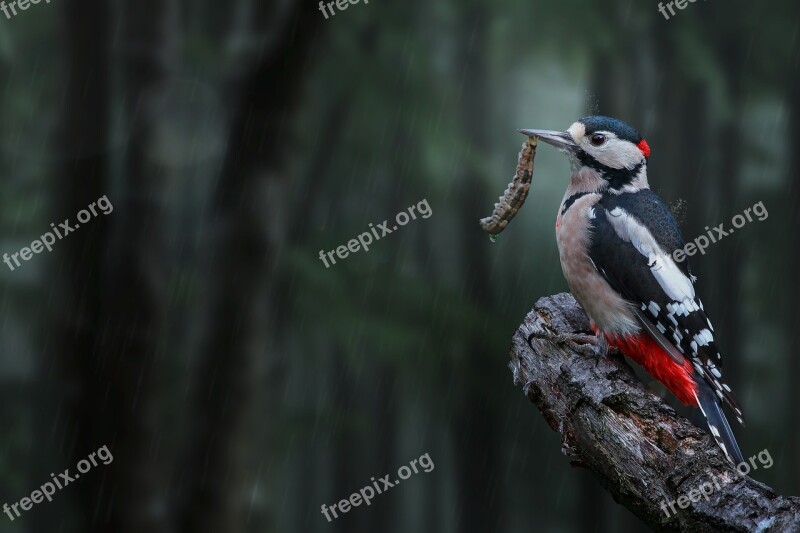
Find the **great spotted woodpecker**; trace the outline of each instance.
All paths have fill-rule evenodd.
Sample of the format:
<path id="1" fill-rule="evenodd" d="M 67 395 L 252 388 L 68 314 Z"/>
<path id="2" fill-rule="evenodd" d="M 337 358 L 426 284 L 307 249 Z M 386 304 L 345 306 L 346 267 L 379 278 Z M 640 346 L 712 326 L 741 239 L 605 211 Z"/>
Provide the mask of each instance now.
<path id="1" fill-rule="evenodd" d="M 661 382 L 684 404 L 701 408 L 712 435 L 729 460 L 739 465 L 744 459 L 720 405 L 727 404 L 743 425 L 742 411 L 731 389 L 722 379 L 722 358 L 714 339 L 713 328 L 695 291 L 696 278 L 692 275 L 685 254 L 679 262 L 672 254 L 684 248 L 684 241 L 673 215 L 661 199 L 649 189 L 646 170 L 651 148 L 635 129 L 623 122 L 609 117 L 593 116 L 578 120 L 565 132 L 538 130 L 519 130 L 525 135 L 538 138 L 565 153 L 571 159 L 572 175 L 556 218 L 556 233 L 562 269 L 572 293 L 588 314 L 596 335 L 642 366 L 653 377 Z"/>

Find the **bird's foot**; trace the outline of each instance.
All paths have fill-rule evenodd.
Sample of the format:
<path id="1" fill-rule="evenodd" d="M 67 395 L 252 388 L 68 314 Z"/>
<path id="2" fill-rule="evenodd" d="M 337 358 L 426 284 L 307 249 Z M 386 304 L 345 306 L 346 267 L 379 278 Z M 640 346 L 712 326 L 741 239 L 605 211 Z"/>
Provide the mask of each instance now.
<path id="1" fill-rule="evenodd" d="M 581 354 L 602 357 L 608 355 L 609 351 L 609 346 L 604 336 L 596 336 L 583 333 L 568 333 L 555 335 L 544 332 L 534 332 L 529 335 L 528 342 L 530 345 L 532 339 L 536 338 L 567 346 L 572 350 Z"/>

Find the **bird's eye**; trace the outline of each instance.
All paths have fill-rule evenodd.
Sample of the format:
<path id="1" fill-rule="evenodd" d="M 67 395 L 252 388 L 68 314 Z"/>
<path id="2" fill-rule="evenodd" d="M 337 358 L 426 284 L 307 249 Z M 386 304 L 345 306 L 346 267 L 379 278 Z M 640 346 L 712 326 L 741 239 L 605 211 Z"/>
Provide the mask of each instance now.
<path id="1" fill-rule="evenodd" d="M 604 134 L 595 133 L 590 137 L 590 141 L 593 146 L 597 146 L 597 147 L 601 146 L 606 143 L 606 138 Z"/>

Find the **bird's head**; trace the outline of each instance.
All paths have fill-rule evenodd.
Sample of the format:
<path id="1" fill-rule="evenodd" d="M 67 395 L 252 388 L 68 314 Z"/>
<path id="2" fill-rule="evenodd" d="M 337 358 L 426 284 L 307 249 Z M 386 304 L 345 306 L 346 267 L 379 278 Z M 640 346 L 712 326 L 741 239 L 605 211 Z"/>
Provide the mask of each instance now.
<path id="1" fill-rule="evenodd" d="M 580 119 L 563 132 L 543 130 L 519 130 L 525 135 L 538 138 L 565 153 L 570 158 L 574 171 L 579 172 L 585 168 L 593 171 L 606 183 L 606 187 L 619 191 L 627 186 L 634 186 L 638 181 L 646 187 L 646 173 L 647 161 L 650 155 L 650 148 L 639 132 L 627 124 L 617 119 L 601 116 L 592 116 Z"/>

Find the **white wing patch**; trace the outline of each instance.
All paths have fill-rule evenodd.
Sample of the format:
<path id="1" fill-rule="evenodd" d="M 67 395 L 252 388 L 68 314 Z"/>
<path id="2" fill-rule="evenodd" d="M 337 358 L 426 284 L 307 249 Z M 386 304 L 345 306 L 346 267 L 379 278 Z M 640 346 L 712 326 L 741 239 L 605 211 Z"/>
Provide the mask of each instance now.
<path id="1" fill-rule="evenodd" d="M 703 329 L 693 337 L 694 341 L 699 346 L 705 346 L 714 341 L 713 336 L 708 329 Z"/>
<path id="2" fill-rule="evenodd" d="M 681 315 L 686 315 L 690 312 L 699 309 L 698 305 L 694 302 L 695 294 L 692 280 L 683 274 L 674 261 L 671 255 L 665 252 L 658 244 L 650 231 L 619 206 L 610 211 L 606 211 L 607 218 L 620 239 L 632 244 L 648 261 L 648 265 L 653 275 L 668 297 L 677 304 L 677 308 L 674 312 L 668 305 L 668 311 Z"/>

